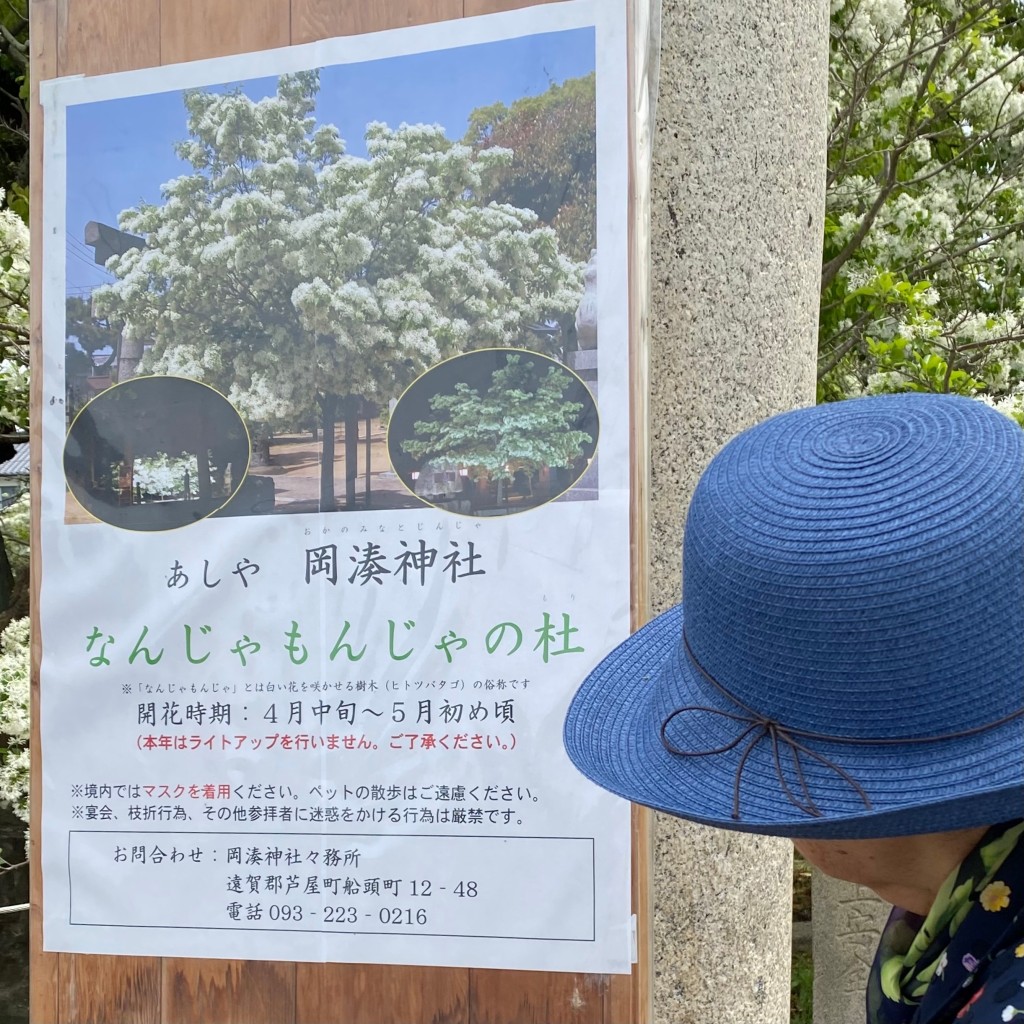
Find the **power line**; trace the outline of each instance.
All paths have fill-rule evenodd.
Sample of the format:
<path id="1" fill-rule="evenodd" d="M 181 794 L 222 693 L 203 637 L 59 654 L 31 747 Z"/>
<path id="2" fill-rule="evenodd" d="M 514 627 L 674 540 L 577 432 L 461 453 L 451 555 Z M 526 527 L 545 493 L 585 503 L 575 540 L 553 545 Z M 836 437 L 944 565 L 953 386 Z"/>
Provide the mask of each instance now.
<path id="1" fill-rule="evenodd" d="M 109 270 L 101 264 L 96 263 L 93 251 L 67 233 L 67 242 L 69 246 L 69 252 L 73 253 L 78 256 L 81 260 L 94 268 L 100 273 L 112 278 L 114 277 Z"/>
<path id="2" fill-rule="evenodd" d="M 83 256 L 72 248 L 66 248 L 66 255 L 76 260 L 84 266 L 90 269 L 96 269 L 92 261 Z"/>

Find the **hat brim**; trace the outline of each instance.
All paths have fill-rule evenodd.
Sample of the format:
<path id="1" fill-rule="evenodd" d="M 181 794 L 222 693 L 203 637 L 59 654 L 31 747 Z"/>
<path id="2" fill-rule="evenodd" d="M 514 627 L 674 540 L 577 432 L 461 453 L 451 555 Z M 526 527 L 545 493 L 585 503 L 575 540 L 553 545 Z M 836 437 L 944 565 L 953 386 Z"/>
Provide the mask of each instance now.
<path id="1" fill-rule="evenodd" d="M 682 650 L 683 606 L 678 605 L 649 622 L 606 657 L 587 677 L 570 703 L 562 735 L 569 758 L 584 775 L 602 787 L 635 802 L 706 825 L 746 832 L 804 838 L 871 838 L 944 831 L 990 824 L 1024 815 L 1024 721 L 1021 717 L 967 737 L 903 745 L 857 745 L 798 738 L 804 753 L 764 736 L 747 749 L 758 730 L 745 734 L 744 712 L 706 684 Z M 692 756 L 669 752 L 661 737 L 662 724 L 677 708 L 700 708 L 674 716 L 666 735 Z M 860 786 L 871 802 L 869 808 L 855 788 Z"/>

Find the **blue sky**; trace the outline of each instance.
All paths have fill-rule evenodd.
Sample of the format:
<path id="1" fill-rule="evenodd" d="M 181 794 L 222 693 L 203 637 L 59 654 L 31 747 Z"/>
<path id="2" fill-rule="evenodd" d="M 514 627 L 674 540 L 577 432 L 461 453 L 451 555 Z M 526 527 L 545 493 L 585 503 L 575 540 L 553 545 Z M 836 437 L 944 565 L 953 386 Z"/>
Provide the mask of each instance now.
<path id="1" fill-rule="evenodd" d="M 394 126 L 403 123 L 441 123 L 451 139 L 463 136 L 471 110 L 499 101 L 509 102 L 545 91 L 550 84 L 589 73 L 595 67 L 594 29 L 586 28 L 375 61 L 322 68 L 317 121 L 336 124 L 349 152 L 364 156 L 363 132 L 366 122 L 378 120 Z M 67 110 L 67 291 L 80 295 L 112 278 L 92 261 L 92 250 L 83 244 L 84 226 L 90 219 L 116 225 L 119 212 L 142 201 L 160 202 L 160 185 L 190 169 L 174 155 L 174 144 L 186 137 L 186 115 L 180 91 L 70 106 Z M 276 93 L 276 77 L 226 83 L 223 88 L 241 87 L 254 100 Z"/>

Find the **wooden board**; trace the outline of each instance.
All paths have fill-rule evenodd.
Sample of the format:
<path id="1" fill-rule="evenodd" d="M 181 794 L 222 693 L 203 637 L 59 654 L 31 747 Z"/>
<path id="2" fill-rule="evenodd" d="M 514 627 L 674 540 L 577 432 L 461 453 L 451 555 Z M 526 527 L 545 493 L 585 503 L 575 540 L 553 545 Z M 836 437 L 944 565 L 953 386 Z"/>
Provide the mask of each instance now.
<path id="1" fill-rule="evenodd" d="M 634 809 L 634 906 L 640 909 L 640 960 L 631 977 L 509 971 L 76 955 L 43 953 L 40 933 L 42 890 L 37 849 L 33 851 L 31 980 L 33 1024 L 407 1024 L 645 1024 L 650 1020 L 648 932 L 649 817 Z M 530 0 L 237 0 L 30 0 L 33 98 L 32 182 L 33 252 L 41 252 L 42 115 L 37 102 L 39 80 L 60 75 L 98 74 L 307 42 L 318 39 L 445 20 L 528 6 Z M 32 348 L 36 365 L 41 337 L 39 275 L 33 276 Z M 36 713 L 33 717 L 33 793 L 42 793 L 41 746 Z M 38 707 L 39 631 L 33 631 L 33 707 Z M 39 450 L 33 441 L 33 514 L 38 515 Z M 34 610 L 38 608 L 38 522 L 34 523 Z M 643 524 L 634 520 L 634 551 L 643 555 Z M 41 802 L 34 799 L 32 830 L 41 835 Z M 33 394 L 34 417 L 41 401 L 38 387 Z M 642 581 L 634 581 L 634 596 L 642 596 Z M 642 486 L 644 473 L 634 472 L 636 486 Z"/>
<path id="2" fill-rule="evenodd" d="M 30 137 L 30 207 L 36 211 L 42 210 L 42 131 L 42 112 L 39 102 L 39 81 L 58 75 L 57 56 L 58 22 L 57 0 L 35 0 L 30 6 L 31 124 L 36 126 Z M 58 1021 L 57 996 L 59 973 L 59 956 L 43 953 L 41 932 L 42 910 L 42 891 L 38 846 L 34 842 L 30 848 L 30 1016 L 33 1021 Z M 41 659 L 41 640 L 38 629 L 33 628 L 31 636 L 31 776 L 30 833 L 35 836 L 41 835 L 42 789 L 41 744 L 39 724 L 39 670 Z M 31 595 L 32 621 L 36 622 L 42 562 L 38 544 L 38 521 L 41 448 L 38 437 L 32 437 L 30 443 L 30 481 L 33 518 Z M 34 274 L 30 281 L 30 357 L 32 379 L 41 379 L 41 274 Z M 42 221 L 37 215 L 31 223 L 31 252 L 41 253 Z M 33 388 L 30 398 L 30 420 L 38 423 L 41 404 L 40 388 Z"/>
<path id="3" fill-rule="evenodd" d="M 458 18 L 463 16 L 463 0 L 390 0 L 372 3 L 337 2 L 333 0 L 292 0 L 292 43 L 299 43 L 336 36 L 364 33 Z"/>
<path id="4" fill-rule="evenodd" d="M 287 46 L 290 42 L 291 11 L 288 0 L 248 0 L 243 4 L 221 0 L 175 0 L 160 4 L 159 18 L 160 63 L 166 64 L 243 52 Z"/>

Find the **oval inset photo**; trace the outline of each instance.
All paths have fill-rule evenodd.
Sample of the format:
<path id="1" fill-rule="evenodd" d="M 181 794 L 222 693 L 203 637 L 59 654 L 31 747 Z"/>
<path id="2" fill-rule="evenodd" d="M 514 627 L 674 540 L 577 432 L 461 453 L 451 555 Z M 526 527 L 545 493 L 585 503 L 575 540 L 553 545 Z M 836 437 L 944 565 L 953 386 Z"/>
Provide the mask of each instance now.
<path id="1" fill-rule="evenodd" d="M 387 438 L 388 454 L 395 472 L 414 495 L 434 507 L 458 514 L 483 517 L 516 514 L 560 498 L 584 500 L 598 498 L 595 456 L 599 427 L 597 406 L 586 384 L 564 364 L 539 353 L 518 349 L 482 349 L 437 364 L 410 385 L 390 413 Z"/>
<path id="2" fill-rule="evenodd" d="M 70 427 L 64 450 L 64 472 L 69 489 L 83 508 L 96 519 L 119 528 L 138 531 L 167 531 L 191 524 L 214 514 L 234 497 L 246 476 L 251 452 L 250 438 L 241 417 L 227 399 L 213 388 L 190 379 L 168 376 L 131 378 L 100 393 L 79 412 Z"/>

